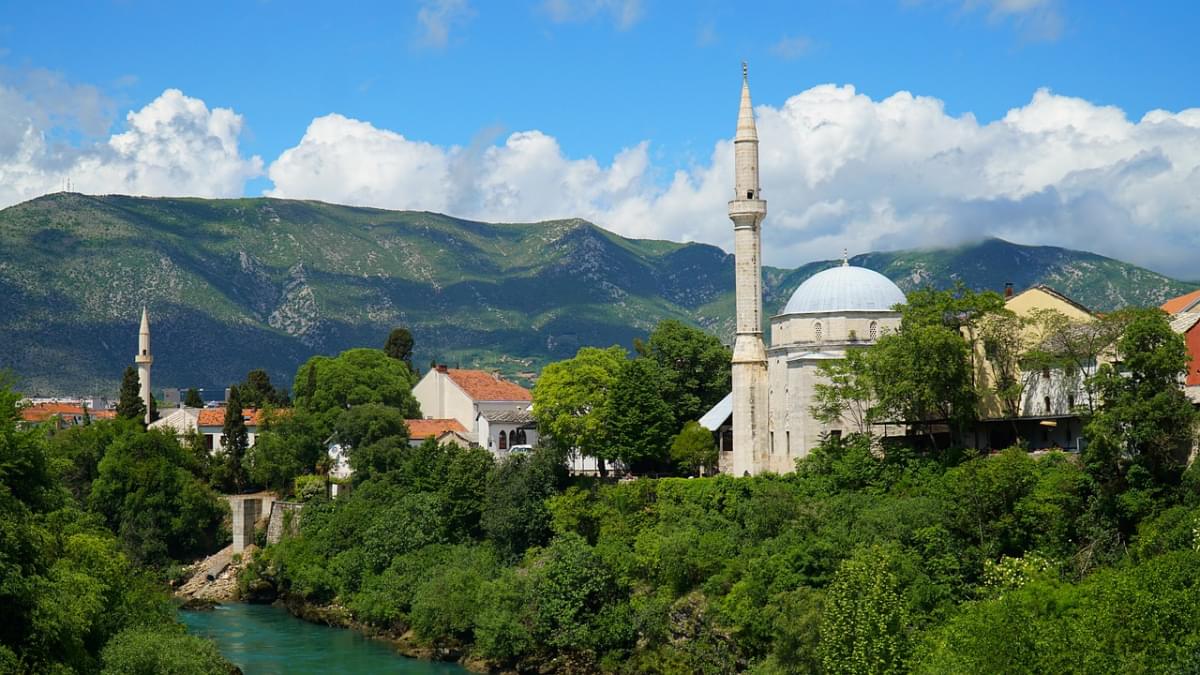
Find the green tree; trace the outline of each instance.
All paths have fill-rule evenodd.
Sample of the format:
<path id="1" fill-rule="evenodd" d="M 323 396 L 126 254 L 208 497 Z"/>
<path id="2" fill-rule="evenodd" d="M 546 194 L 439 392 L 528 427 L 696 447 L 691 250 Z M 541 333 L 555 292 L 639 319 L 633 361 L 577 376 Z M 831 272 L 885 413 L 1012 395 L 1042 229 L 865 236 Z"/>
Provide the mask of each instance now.
<path id="1" fill-rule="evenodd" d="M 861 550 L 841 564 L 828 591 L 820 626 L 821 640 L 819 650 L 824 671 L 828 673 L 866 674 L 904 672 L 908 648 L 908 615 L 895 573 L 891 569 L 893 563 L 891 555 L 886 549 L 876 547 Z"/>
<path id="2" fill-rule="evenodd" d="M 204 402 L 200 396 L 199 392 L 195 387 L 190 387 L 186 393 L 183 404 L 187 407 L 200 408 L 204 408 Z"/>
<path id="3" fill-rule="evenodd" d="M 626 360 L 626 353 L 621 347 L 614 346 L 606 349 L 587 347 L 580 349 L 575 357 L 546 365 L 532 391 L 533 413 L 541 431 L 549 441 L 562 452 L 576 452 L 601 458 L 608 447 L 606 415 L 608 411 L 608 397 Z"/>
<path id="4" fill-rule="evenodd" d="M 144 432 L 135 426 L 124 427 L 105 450 L 89 498 L 91 507 L 102 515 L 134 561 L 152 565 L 161 565 L 211 551 L 215 542 L 217 527 L 227 509 L 224 502 L 187 469 L 190 459 L 173 434 L 155 430 Z"/>
<path id="5" fill-rule="evenodd" d="M 1190 358 L 1183 338 L 1171 329 L 1166 314 L 1157 309 L 1127 311 L 1124 332 L 1116 343 L 1117 364 L 1102 364 L 1093 380 L 1102 403 L 1086 428 L 1089 444 L 1083 456 L 1089 472 L 1102 488 L 1108 513 L 1118 518 L 1126 534 L 1140 517 L 1154 508 L 1152 500 L 1162 488 L 1178 485 L 1195 437 L 1196 413 L 1181 384 Z"/>
<path id="6" fill-rule="evenodd" d="M 610 393 L 605 416 L 608 429 L 606 436 L 609 445 L 597 455 L 606 459 L 618 459 L 638 472 L 656 469 L 665 464 L 669 456 L 675 421 L 671 408 L 663 398 L 663 375 L 656 363 L 648 359 L 633 359 L 624 363 Z"/>
<path id="7" fill-rule="evenodd" d="M 682 420 L 698 419 L 729 393 L 731 380 L 730 353 L 715 336 L 671 318 L 660 322 L 645 342 L 635 342 L 635 350 L 640 356 L 654 360 L 663 374 L 663 398 L 671 403 L 675 417 Z"/>
<path id="8" fill-rule="evenodd" d="M 235 493 L 240 493 L 247 484 L 247 476 L 243 463 L 249 443 L 239 388 L 235 385 L 230 388 L 229 398 L 225 407 L 222 442 L 224 455 L 225 477 L 227 484 Z"/>
<path id="9" fill-rule="evenodd" d="M 389 357 L 402 362 L 412 371 L 413 370 L 412 359 L 414 344 L 414 340 L 410 331 L 404 327 L 399 327 L 392 330 L 389 334 L 384 347 L 385 354 Z"/>
<path id="10" fill-rule="evenodd" d="M 562 464 L 556 455 L 544 448 L 538 448 L 531 454 L 514 454 L 498 464 L 488 479 L 480 526 L 505 560 L 516 560 L 528 547 L 544 544 L 551 536 L 551 516 L 545 501 L 557 492 L 565 476 Z"/>
<path id="11" fill-rule="evenodd" d="M 313 414 L 314 427 L 327 435 L 332 432 L 335 421 L 342 412 L 352 406 L 370 403 L 379 403 L 397 409 L 405 419 L 421 419 L 420 407 L 411 392 L 416 377 L 403 363 L 388 357 L 380 350 L 359 348 L 345 351 L 336 357 L 318 356 L 311 358 L 298 369 L 295 382 L 307 382 L 303 392 L 298 392 L 295 405 Z"/>
<path id="12" fill-rule="evenodd" d="M 261 408 L 266 406 L 283 407 L 290 405 L 286 390 L 278 389 L 273 385 L 267 372 L 262 369 L 256 369 L 249 372 L 245 381 L 237 387 L 244 408 Z"/>
<path id="13" fill-rule="evenodd" d="M 309 415 L 303 410 L 286 411 L 284 415 L 267 406 L 260 415 L 260 428 L 253 446 L 247 449 L 243 463 L 252 482 L 285 494 L 291 489 L 297 476 L 316 472 L 319 463 L 326 454 L 324 441 L 314 429 Z"/>
<path id="14" fill-rule="evenodd" d="M 705 428 L 695 421 L 688 421 L 672 442 L 670 450 L 671 459 L 684 471 L 689 475 L 699 475 L 703 469 L 707 469 L 711 472 L 715 469 L 718 456 L 718 452 L 712 432 Z"/>
<path id="15" fill-rule="evenodd" d="M 868 353 L 860 349 L 849 349 L 843 359 L 830 359 L 819 362 L 818 369 L 822 376 L 813 386 L 813 404 L 809 410 L 815 419 L 825 424 L 839 427 L 846 421 L 853 425 L 857 433 L 870 436 L 874 419 L 875 387 L 871 379 L 871 370 L 867 359 Z"/>
<path id="16" fill-rule="evenodd" d="M 240 671 L 222 656 L 214 643 L 178 629 L 136 627 L 127 629 L 116 635 L 105 647 L 102 653 L 103 675 L 148 675 L 158 673 L 170 673 L 174 675 L 227 675 Z"/>
<path id="17" fill-rule="evenodd" d="M 123 419 L 144 421 L 146 414 L 146 403 L 142 399 L 140 393 L 140 382 L 137 370 L 132 366 L 127 366 L 123 375 L 116 412 L 117 417 Z"/>

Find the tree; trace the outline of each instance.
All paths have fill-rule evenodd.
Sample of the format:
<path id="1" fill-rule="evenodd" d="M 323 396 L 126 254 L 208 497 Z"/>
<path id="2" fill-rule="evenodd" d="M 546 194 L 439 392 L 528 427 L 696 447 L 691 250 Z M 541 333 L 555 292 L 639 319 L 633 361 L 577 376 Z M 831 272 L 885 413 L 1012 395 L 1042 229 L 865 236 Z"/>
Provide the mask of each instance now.
<path id="1" fill-rule="evenodd" d="M 607 426 L 605 419 L 608 409 L 608 397 L 626 359 L 626 353 L 622 348 L 615 346 L 605 349 L 587 347 L 580 349 L 575 357 L 546 365 L 532 391 L 533 414 L 544 437 L 562 452 L 579 452 L 587 456 L 603 457 L 607 444 L 605 437 Z"/>
<path id="2" fill-rule="evenodd" d="M 370 403 L 379 403 L 395 408 L 407 419 L 421 418 L 420 406 L 410 392 L 416 379 L 406 365 L 385 355 L 381 350 L 359 348 L 345 351 L 336 357 L 318 356 L 311 358 L 299 368 L 295 381 L 307 383 L 303 392 L 299 392 L 294 405 L 312 413 L 315 428 L 327 435 L 332 432 L 335 421 L 342 412 L 352 406 Z"/>
<path id="3" fill-rule="evenodd" d="M 544 448 L 538 448 L 531 454 L 514 454 L 498 464 L 489 476 L 481 519 L 481 527 L 503 558 L 509 561 L 517 560 L 529 546 L 543 545 L 551 535 L 551 516 L 545 500 L 556 493 L 565 476 L 563 466 L 557 455 Z"/>
<path id="4" fill-rule="evenodd" d="M 247 483 L 247 478 L 243 462 L 248 446 L 248 434 L 238 386 L 234 385 L 230 389 L 229 399 L 226 404 L 223 428 L 223 448 L 225 456 L 225 479 L 235 493 L 240 493 Z"/>
<path id="5" fill-rule="evenodd" d="M 989 314 L 979 322 L 977 335 L 987 364 L 990 369 L 990 377 L 984 378 L 987 383 L 986 390 L 979 393 L 996 398 L 1001 415 L 1014 419 L 1021 415 L 1021 403 L 1031 375 L 1035 377 L 1042 367 L 1051 367 L 1030 358 L 1030 353 L 1036 346 L 1035 340 L 1036 336 L 1030 329 L 1030 321 L 1006 309 Z"/>
<path id="6" fill-rule="evenodd" d="M 187 390 L 183 403 L 185 407 L 200 408 L 204 407 L 204 402 L 201 398 L 199 392 L 196 388 L 192 387 Z"/>
<path id="7" fill-rule="evenodd" d="M 223 501 L 186 469 L 191 461 L 172 433 L 154 430 L 147 432 L 127 422 L 107 448 L 99 465 L 98 477 L 92 482 L 89 502 L 117 534 L 132 559 L 145 564 L 158 565 L 209 552 L 215 541 L 217 527 L 225 511 Z"/>
<path id="8" fill-rule="evenodd" d="M 871 436 L 874 419 L 874 389 L 866 351 L 859 349 L 849 349 L 844 358 L 821 361 L 818 365 L 822 378 L 815 383 L 813 389 L 813 404 L 809 410 L 815 419 L 827 425 L 842 425 L 846 420 L 855 426 L 859 434 Z"/>
<path id="9" fill-rule="evenodd" d="M 1086 394 L 1084 403 L 1089 414 L 1094 413 L 1099 402 L 1095 377 L 1102 356 L 1110 352 L 1121 335 L 1129 316 L 1127 312 L 1115 312 L 1090 321 L 1075 321 L 1055 310 L 1043 309 L 1033 311 L 1031 319 L 1038 332 L 1038 341 L 1026 354 L 1024 367 L 1028 371 L 1050 368 L 1061 370 L 1082 387 Z"/>
<path id="10" fill-rule="evenodd" d="M 1103 364 L 1093 379 L 1101 404 L 1085 431 L 1090 441 L 1083 457 L 1089 472 L 1102 487 L 1102 491 L 1127 532 L 1147 508 L 1154 508 L 1141 495 L 1151 496 L 1161 488 L 1178 484 L 1194 439 L 1197 414 L 1181 385 L 1190 359 L 1183 337 L 1171 329 L 1167 315 L 1158 309 L 1128 310 L 1124 330 L 1116 343 L 1117 364 Z"/>
<path id="11" fill-rule="evenodd" d="M 289 403 L 286 390 L 278 389 L 273 385 L 267 372 L 262 369 L 256 369 L 249 372 L 245 381 L 241 384 L 237 385 L 243 407 L 248 408 L 261 408 L 265 406 L 286 407 Z"/>
<path id="12" fill-rule="evenodd" d="M 676 421 L 671 408 L 663 398 L 663 375 L 656 363 L 648 359 L 634 359 L 625 362 L 611 390 L 605 416 L 608 427 L 606 437 L 608 445 L 597 455 L 607 459 L 619 459 L 638 472 L 660 467 L 668 457 Z"/>
<path id="13" fill-rule="evenodd" d="M 414 344 L 414 340 L 410 331 L 404 327 L 399 327 L 392 330 L 389 334 L 383 350 L 387 356 L 393 359 L 403 362 L 411 371 L 413 370 L 412 359 Z"/>
<path id="14" fill-rule="evenodd" d="M 302 410 L 289 411 L 282 416 L 269 407 L 260 414 L 260 429 L 253 446 L 247 449 L 244 465 L 251 481 L 283 494 L 292 489 L 296 477 L 316 471 L 318 462 L 327 454 L 323 441 L 314 430 L 309 416 Z"/>
<path id="15" fill-rule="evenodd" d="M 677 420 L 698 419 L 729 393 L 731 377 L 730 353 L 715 336 L 671 318 L 660 322 L 645 342 L 635 342 L 635 350 L 640 356 L 654 360 L 663 374 L 663 398 L 670 402 Z"/>
<path id="16" fill-rule="evenodd" d="M 821 639 L 819 650 L 824 671 L 828 673 L 864 674 L 904 672 L 908 648 L 907 640 L 908 618 L 895 573 L 891 569 L 893 562 L 891 553 L 880 547 L 861 550 L 841 564 L 829 589 L 820 626 Z"/>
<path id="17" fill-rule="evenodd" d="M 691 475 L 699 475 L 703 469 L 707 469 L 711 472 L 715 468 L 718 457 L 718 451 L 712 433 L 695 421 L 688 421 L 671 444 L 670 453 L 671 459 L 684 471 Z"/>
<path id="18" fill-rule="evenodd" d="M 175 675 L 219 675 L 236 671 L 234 666 L 223 657 L 213 642 L 175 629 L 137 627 L 127 629 L 116 635 L 105 647 L 102 653 L 105 675 L 141 675 L 151 673 L 171 673 Z"/>
<path id="19" fill-rule="evenodd" d="M 117 418 L 132 420 L 144 421 L 146 416 L 146 403 L 142 400 L 140 392 L 140 382 L 137 370 L 132 366 L 128 366 L 125 370 L 123 375 L 116 412 Z"/>

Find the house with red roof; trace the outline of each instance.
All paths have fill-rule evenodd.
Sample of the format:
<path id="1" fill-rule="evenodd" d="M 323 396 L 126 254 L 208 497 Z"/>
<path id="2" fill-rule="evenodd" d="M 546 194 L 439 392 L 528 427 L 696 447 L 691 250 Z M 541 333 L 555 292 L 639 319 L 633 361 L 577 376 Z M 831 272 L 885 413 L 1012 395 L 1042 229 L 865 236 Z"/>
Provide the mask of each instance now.
<path id="1" fill-rule="evenodd" d="M 31 425 L 48 423 L 59 429 L 63 429 L 82 424 L 85 419 L 114 419 L 116 410 L 108 409 L 101 409 L 97 410 L 86 408 L 82 402 L 38 402 L 20 408 L 19 414 L 22 422 Z"/>
<path id="2" fill-rule="evenodd" d="M 1169 300 L 1161 305 L 1161 309 L 1170 314 L 1171 327 L 1176 332 L 1184 336 L 1188 351 L 1191 358 L 1185 380 L 1189 395 L 1195 402 L 1200 403 L 1200 289 Z"/>
<path id="3" fill-rule="evenodd" d="M 467 441 L 480 445 L 499 457 L 505 456 L 514 445 L 537 445 L 537 430 L 530 412 L 532 398 L 529 390 L 494 373 L 482 370 L 450 368 L 440 365 L 426 373 L 412 390 L 426 418 L 439 420 L 450 419 L 457 420 L 467 431 Z"/>

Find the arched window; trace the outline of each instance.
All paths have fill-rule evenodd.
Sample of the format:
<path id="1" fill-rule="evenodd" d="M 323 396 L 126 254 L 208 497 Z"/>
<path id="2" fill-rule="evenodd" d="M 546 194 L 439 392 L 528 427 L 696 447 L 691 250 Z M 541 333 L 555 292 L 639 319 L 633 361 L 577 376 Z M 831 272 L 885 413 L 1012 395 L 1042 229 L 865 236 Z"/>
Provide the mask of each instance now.
<path id="1" fill-rule="evenodd" d="M 525 431 L 522 429 L 518 429 L 513 432 L 511 439 L 513 445 L 524 445 L 527 443 Z"/>
<path id="2" fill-rule="evenodd" d="M 878 337 L 878 326 L 877 322 L 873 321 L 869 324 L 869 339 L 874 342 Z"/>
<path id="3" fill-rule="evenodd" d="M 1044 413 L 1049 414 L 1051 410 L 1051 400 L 1049 396 L 1044 396 Z"/>
<path id="4" fill-rule="evenodd" d="M 507 433 L 502 430 L 499 435 L 498 446 L 498 450 L 505 450 L 508 448 L 507 437 Z"/>
<path id="5" fill-rule="evenodd" d="M 823 338 L 822 331 L 822 326 L 820 322 L 816 322 L 814 325 L 814 337 L 816 342 L 822 342 Z"/>

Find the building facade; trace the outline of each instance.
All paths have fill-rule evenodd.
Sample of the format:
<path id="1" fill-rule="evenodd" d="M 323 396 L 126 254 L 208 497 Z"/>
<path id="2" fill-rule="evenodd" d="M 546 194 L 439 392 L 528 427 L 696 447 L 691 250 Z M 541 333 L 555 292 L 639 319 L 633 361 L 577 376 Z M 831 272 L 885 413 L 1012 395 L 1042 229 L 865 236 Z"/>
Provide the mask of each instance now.
<path id="1" fill-rule="evenodd" d="M 431 419 L 455 419 L 467 430 L 467 439 L 499 456 L 513 445 L 512 434 L 519 431 L 529 444 L 536 444 L 537 435 L 530 412 L 532 397 L 528 390 L 493 373 L 481 370 L 459 369 L 439 365 L 426 373 L 413 389 L 413 394 L 421 407 L 422 414 Z"/>

